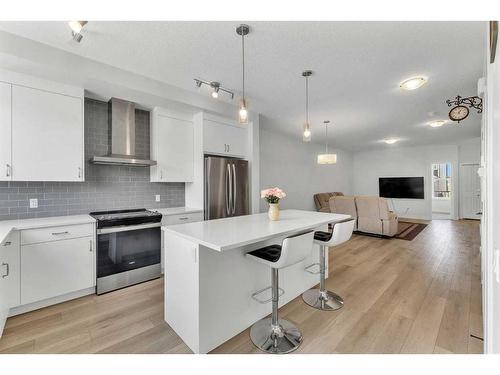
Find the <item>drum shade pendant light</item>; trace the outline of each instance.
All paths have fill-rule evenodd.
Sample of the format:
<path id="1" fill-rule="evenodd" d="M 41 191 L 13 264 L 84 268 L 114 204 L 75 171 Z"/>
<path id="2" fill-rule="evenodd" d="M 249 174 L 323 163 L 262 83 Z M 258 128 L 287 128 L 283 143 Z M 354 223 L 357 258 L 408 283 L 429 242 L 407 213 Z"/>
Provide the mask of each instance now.
<path id="1" fill-rule="evenodd" d="M 305 86 L 306 98 L 305 109 L 306 115 L 305 122 L 303 126 L 303 141 L 306 142 L 310 142 L 311 140 L 311 132 L 309 120 L 309 99 L 308 82 L 308 78 L 312 75 L 312 71 L 311 70 L 307 70 L 302 72 L 302 76 L 305 77 Z"/>
<path id="2" fill-rule="evenodd" d="M 330 122 L 330 121 L 326 120 L 325 122 L 324 120 L 325 128 L 325 135 L 326 139 L 325 144 L 325 153 L 323 154 L 319 154 L 317 157 L 317 163 L 320 164 L 335 164 L 337 161 L 337 155 L 328 152 L 328 126 Z"/>
<path id="3" fill-rule="evenodd" d="M 245 49 L 244 40 L 245 36 L 249 34 L 250 30 L 250 26 L 242 24 L 236 28 L 236 33 L 241 36 L 242 44 L 242 97 L 239 105 L 238 120 L 240 124 L 248 124 L 248 110 L 245 95 Z"/>

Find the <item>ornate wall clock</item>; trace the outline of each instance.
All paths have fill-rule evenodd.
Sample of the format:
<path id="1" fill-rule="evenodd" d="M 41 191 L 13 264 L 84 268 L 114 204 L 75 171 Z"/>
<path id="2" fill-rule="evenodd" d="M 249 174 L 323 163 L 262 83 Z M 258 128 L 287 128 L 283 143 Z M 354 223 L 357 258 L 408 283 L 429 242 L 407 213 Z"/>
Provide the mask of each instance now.
<path id="1" fill-rule="evenodd" d="M 460 105 L 452 108 L 449 112 L 449 117 L 452 121 L 456 121 L 459 122 L 465 119 L 469 114 L 469 109 L 465 106 Z"/>
<path id="2" fill-rule="evenodd" d="M 482 98 L 477 96 L 467 97 L 456 96 L 454 100 L 446 100 L 446 102 L 449 107 L 453 107 L 449 112 L 449 116 L 450 120 L 454 121 L 459 122 L 463 120 L 468 117 L 469 113 L 469 108 L 473 108 L 477 110 L 477 113 L 482 113 Z"/>

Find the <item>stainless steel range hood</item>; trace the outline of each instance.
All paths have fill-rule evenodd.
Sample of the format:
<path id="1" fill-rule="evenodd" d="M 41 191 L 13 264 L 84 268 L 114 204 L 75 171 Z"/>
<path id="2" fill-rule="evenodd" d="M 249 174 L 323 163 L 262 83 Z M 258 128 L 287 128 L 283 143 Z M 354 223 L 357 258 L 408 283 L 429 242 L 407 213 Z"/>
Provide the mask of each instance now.
<path id="1" fill-rule="evenodd" d="M 119 165 L 144 167 L 156 165 L 156 161 L 138 158 L 135 155 L 135 104 L 127 101 L 115 98 L 111 98 L 108 104 L 108 115 L 109 131 L 111 135 L 111 154 L 104 156 L 93 156 L 89 161 L 94 164 Z"/>

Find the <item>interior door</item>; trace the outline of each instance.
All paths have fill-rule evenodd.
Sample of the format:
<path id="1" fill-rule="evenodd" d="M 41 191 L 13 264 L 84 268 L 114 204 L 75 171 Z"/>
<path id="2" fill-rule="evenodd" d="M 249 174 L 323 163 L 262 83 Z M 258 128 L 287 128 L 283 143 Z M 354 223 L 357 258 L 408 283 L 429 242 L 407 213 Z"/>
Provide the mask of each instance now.
<path id="1" fill-rule="evenodd" d="M 244 160 L 232 159 L 231 163 L 233 182 L 233 207 L 232 216 L 236 216 L 245 215 L 249 214 L 249 210 L 248 173 L 248 161 Z"/>
<path id="2" fill-rule="evenodd" d="M 209 220 L 228 217 L 231 216 L 231 196 L 232 192 L 231 177 L 231 172 L 232 172 L 229 161 L 230 159 L 219 157 L 205 157 L 205 220 Z"/>
<path id="3" fill-rule="evenodd" d="M 460 189 L 461 205 L 461 215 L 463 218 L 474 219 L 480 219 L 482 214 L 480 178 L 477 172 L 480 164 L 461 164 L 460 177 L 461 185 Z"/>

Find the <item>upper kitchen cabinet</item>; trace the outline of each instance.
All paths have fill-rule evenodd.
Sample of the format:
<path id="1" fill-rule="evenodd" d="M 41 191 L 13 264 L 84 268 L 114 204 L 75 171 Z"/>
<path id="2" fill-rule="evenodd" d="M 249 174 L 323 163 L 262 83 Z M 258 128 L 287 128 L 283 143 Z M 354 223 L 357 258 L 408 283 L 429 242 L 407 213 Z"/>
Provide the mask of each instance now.
<path id="1" fill-rule="evenodd" d="M 0 181 L 12 180 L 11 169 L 11 103 L 12 105 L 11 96 L 11 90 L 12 86 L 8 83 L 0 82 Z"/>
<path id="2" fill-rule="evenodd" d="M 152 113 L 152 117 L 150 133 L 151 141 L 151 159 L 157 161 L 157 165 L 151 167 L 151 172 L 150 177 L 152 182 L 192 182 L 194 174 L 194 127 L 191 115 L 173 112 L 160 108 L 155 108 Z"/>
<path id="3" fill-rule="evenodd" d="M 203 124 L 203 146 L 205 154 L 213 154 L 226 156 L 245 157 L 247 153 L 247 128 L 238 124 L 226 122 L 220 120 L 209 118 L 205 118 Z"/>
<path id="4" fill-rule="evenodd" d="M 0 160 L 2 167 L 0 171 L 1 179 L 7 179 L 15 181 L 84 181 L 84 121 L 83 114 L 84 102 L 83 89 L 38 79 L 15 73 L 0 72 L 0 105 L 2 109 L 0 116 L 0 124 L 1 143 Z M 4 111 L 5 103 L 10 103 L 10 111 Z"/>

